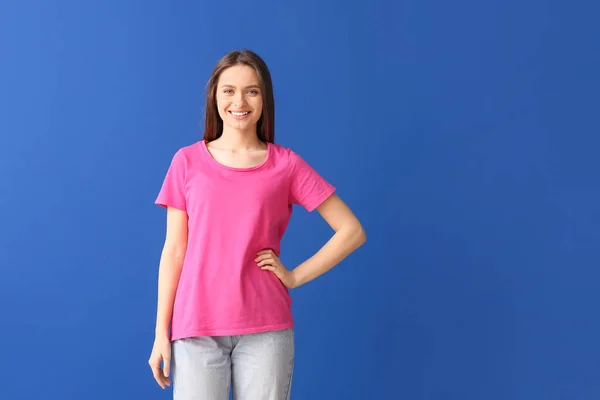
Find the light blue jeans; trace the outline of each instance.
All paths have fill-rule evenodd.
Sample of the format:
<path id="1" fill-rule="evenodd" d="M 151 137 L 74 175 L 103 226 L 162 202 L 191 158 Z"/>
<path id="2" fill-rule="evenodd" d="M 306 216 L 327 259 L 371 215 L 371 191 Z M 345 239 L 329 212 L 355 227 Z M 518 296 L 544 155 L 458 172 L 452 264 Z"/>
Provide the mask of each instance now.
<path id="1" fill-rule="evenodd" d="M 231 336 L 205 336 L 188 338 L 172 341 L 172 372 L 174 400 L 228 400 L 231 389 L 234 400 L 289 400 L 294 362 L 294 329 Z"/>

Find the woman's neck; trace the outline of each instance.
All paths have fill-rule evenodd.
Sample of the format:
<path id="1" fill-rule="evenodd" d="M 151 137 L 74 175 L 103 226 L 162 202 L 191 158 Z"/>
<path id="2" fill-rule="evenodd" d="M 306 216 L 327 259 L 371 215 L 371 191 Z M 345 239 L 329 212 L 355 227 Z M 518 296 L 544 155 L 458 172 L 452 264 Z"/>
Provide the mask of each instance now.
<path id="1" fill-rule="evenodd" d="M 218 147 L 225 150 L 240 151 L 249 151 L 263 149 L 264 145 L 260 140 L 255 132 L 244 132 L 224 130 L 221 136 L 212 142 Z"/>

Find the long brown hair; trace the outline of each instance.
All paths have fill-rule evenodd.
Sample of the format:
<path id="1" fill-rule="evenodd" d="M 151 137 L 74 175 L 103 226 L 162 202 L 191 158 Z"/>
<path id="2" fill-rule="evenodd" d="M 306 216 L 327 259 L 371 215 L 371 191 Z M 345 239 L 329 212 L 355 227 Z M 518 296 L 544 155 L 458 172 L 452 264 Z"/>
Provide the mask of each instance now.
<path id="1" fill-rule="evenodd" d="M 216 65 L 207 84 L 207 91 L 205 115 L 205 126 L 203 139 L 209 142 L 218 138 L 222 135 L 223 127 L 223 121 L 218 112 L 216 100 L 216 92 L 218 81 L 222 72 L 227 68 L 237 65 L 245 65 L 251 67 L 256 71 L 261 89 L 263 101 L 262 113 L 257 123 L 257 136 L 261 141 L 274 143 L 275 138 L 274 125 L 274 100 L 272 80 L 270 72 L 266 64 L 262 58 L 255 53 L 249 50 L 235 50 L 225 55 Z"/>

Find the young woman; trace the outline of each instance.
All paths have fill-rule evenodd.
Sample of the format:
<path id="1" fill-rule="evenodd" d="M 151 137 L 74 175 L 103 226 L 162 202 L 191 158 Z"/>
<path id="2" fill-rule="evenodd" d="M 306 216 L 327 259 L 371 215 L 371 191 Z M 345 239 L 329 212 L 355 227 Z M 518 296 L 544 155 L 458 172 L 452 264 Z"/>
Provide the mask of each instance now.
<path id="1" fill-rule="evenodd" d="M 159 266 L 157 315 L 155 339 L 149 362 L 156 380 L 163 389 L 171 384 L 171 371 L 175 400 L 226 400 L 232 387 L 235 400 L 289 400 L 294 358 L 294 327 L 289 290 L 303 285 L 328 271 L 366 241 L 365 232 L 356 217 L 335 192 L 335 188 L 296 153 L 274 142 L 274 100 L 270 72 L 262 59 L 252 51 L 232 51 L 217 63 L 208 84 L 204 138 L 196 143 L 180 148 L 174 155 L 155 203 L 167 209 L 166 236 Z M 292 204 L 298 204 L 310 211 L 316 210 L 336 232 L 319 251 L 295 268 L 289 269 L 280 262 L 280 243 L 292 213 Z"/>

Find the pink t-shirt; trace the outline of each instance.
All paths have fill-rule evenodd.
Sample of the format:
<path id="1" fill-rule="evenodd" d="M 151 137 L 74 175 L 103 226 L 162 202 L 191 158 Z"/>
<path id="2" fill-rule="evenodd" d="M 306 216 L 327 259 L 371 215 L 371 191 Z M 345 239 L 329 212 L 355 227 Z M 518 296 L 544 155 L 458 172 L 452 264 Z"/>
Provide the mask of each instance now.
<path id="1" fill-rule="evenodd" d="M 267 158 L 261 165 L 249 168 L 231 168 L 216 161 L 208 151 L 206 141 L 202 140 L 176 151 L 155 203 L 164 207 L 170 206 L 188 212 L 188 246 L 175 298 L 171 329 L 171 341 L 186 337 L 209 335 L 213 336 L 234 335 L 284 329 L 294 327 L 291 309 L 291 300 L 288 290 L 271 271 L 261 270 L 254 260 L 262 249 L 272 249 L 279 258 L 280 244 L 292 213 L 292 204 L 299 204 L 311 212 L 334 192 L 335 188 L 321 176 L 295 152 L 278 144 L 268 143 Z M 290 269 L 296 266 L 285 266 Z"/>

